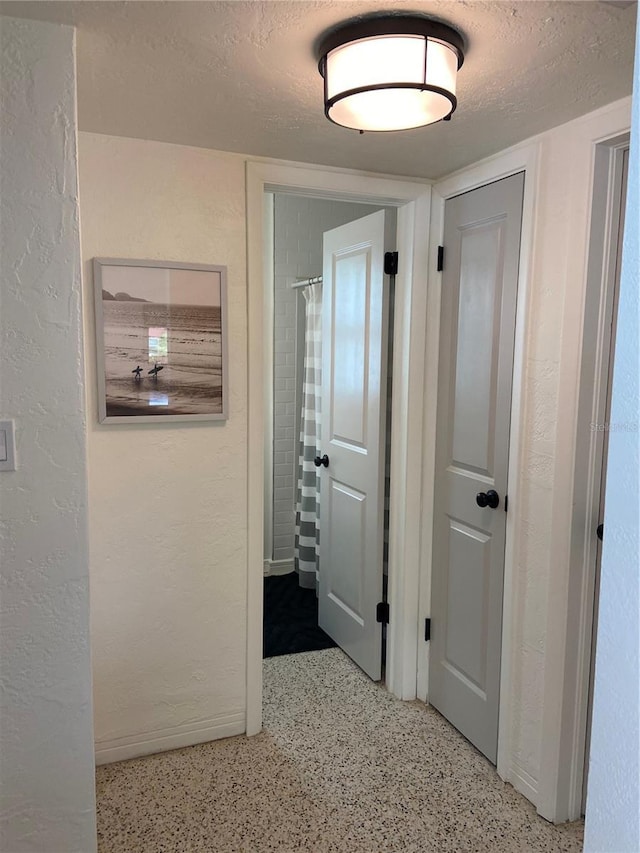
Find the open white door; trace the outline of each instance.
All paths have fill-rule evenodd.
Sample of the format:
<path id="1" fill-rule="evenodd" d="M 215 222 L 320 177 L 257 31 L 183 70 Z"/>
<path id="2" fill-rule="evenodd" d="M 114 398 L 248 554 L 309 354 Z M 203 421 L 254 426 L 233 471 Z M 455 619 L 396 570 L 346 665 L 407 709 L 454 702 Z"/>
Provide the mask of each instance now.
<path id="1" fill-rule="evenodd" d="M 431 608 L 431 639 L 428 700 L 495 764 L 497 756 L 502 611 L 506 524 L 506 495 L 517 289 L 524 181 L 521 173 L 448 200 L 445 205 L 440 361 L 439 370 L 437 444 Z"/>
<path id="2" fill-rule="evenodd" d="M 388 300 L 388 282 L 384 273 L 384 254 L 393 249 L 393 224 L 383 210 L 324 234 L 322 364 L 322 428 L 320 457 L 327 457 L 321 469 L 319 592 L 319 625 L 373 680 L 381 679 L 382 627 L 376 620 L 376 605 L 382 598 L 383 564 L 386 384 Z"/>

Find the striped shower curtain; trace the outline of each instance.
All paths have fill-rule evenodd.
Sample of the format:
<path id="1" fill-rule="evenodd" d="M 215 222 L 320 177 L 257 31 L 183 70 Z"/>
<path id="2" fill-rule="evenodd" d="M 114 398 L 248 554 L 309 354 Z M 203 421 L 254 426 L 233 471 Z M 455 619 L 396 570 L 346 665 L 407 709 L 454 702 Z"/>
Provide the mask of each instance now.
<path id="1" fill-rule="evenodd" d="M 321 366 L 322 283 L 309 285 L 304 289 L 305 305 L 305 346 L 302 407 L 300 433 L 295 543 L 295 569 L 299 577 L 299 585 L 304 588 L 316 588 L 319 563 L 320 477 L 313 461 L 320 450 L 321 382 Z"/>

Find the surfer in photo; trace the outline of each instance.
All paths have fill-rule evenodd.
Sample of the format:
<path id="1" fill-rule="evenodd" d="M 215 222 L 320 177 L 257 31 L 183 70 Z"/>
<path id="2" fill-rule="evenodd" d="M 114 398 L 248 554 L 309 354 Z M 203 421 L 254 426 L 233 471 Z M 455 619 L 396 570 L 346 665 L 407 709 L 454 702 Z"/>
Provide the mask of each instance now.
<path id="1" fill-rule="evenodd" d="M 148 371 L 148 374 L 153 375 L 153 378 L 157 380 L 158 373 L 162 370 L 164 366 L 157 363 L 156 363 L 152 369 Z"/>
<path id="2" fill-rule="evenodd" d="M 141 380 L 142 369 L 139 364 L 135 369 L 131 371 L 135 376 L 134 378 L 137 383 Z"/>

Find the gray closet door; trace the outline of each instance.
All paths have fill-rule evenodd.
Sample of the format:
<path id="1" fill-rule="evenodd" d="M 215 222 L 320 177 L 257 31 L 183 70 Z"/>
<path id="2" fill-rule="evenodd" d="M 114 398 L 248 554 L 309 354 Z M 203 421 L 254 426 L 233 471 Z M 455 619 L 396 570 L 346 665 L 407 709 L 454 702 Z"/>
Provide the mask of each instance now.
<path id="1" fill-rule="evenodd" d="M 503 585 L 506 517 L 505 513 L 517 287 L 524 181 L 521 173 L 446 201 L 445 207 L 444 258 L 439 375 L 429 689 L 429 701 L 484 754 L 495 764 L 497 750 Z"/>

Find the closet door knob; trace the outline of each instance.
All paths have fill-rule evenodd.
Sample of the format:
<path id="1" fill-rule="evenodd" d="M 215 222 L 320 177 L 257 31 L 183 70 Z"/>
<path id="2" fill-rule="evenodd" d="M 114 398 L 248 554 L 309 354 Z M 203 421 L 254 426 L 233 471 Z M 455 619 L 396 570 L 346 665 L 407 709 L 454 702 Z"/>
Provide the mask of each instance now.
<path id="1" fill-rule="evenodd" d="M 476 495 L 476 502 L 479 507 L 483 508 L 487 507 L 495 509 L 499 506 L 500 500 L 498 493 L 494 490 L 490 490 L 486 492 L 481 492 Z"/>
<path id="2" fill-rule="evenodd" d="M 329 464 L 329 458 L 326 453 L 321 457 L 317 455 L 314 459 L 314 464 L 318 469 L 321 465 L 328 469 Z"/>

